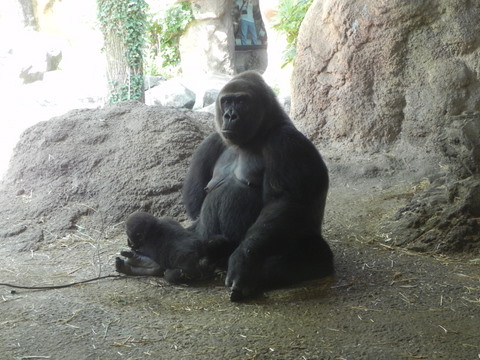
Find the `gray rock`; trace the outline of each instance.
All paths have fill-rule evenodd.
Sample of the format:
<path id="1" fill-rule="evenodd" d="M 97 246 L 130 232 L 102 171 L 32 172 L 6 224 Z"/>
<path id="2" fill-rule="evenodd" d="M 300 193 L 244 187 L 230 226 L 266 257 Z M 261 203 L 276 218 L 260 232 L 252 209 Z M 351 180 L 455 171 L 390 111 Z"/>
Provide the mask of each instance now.
<path id="1" fill-rule="evenodd" d="M 292 116 L 300 127 L 309 136 L 342 143 L 345 147 L 350 149 L 387 147 L 400 141 L 434 154 L 437 150 L 436 137 L 444 132 L 452 117 L 466 111 L 479 111 L 480 79 L 478 75 L 480 52 L 480 8 L 476 2 L 453 2 L 449 0 L 438 0 L 422 2 L 394 0 L 382 3 L 375 0 L 367 0 L 361 4 L 336 0 L 327 2 L 315 0 L 303 21 L 299 36 L 292 85 Z"/>
<path id="2" fill-rule="evenodd" d="M 216 100 L 220 91 L 219 89 L 208 89 L 210 90 L 206 90 L 203 96 L 203 107 L 206 107 L 214 103 Z"/>
<path id="3" fill-rule="evenodd" d="M 183 108 L 192 109 L 195 103 L 196 96 L 195 93 L 183 85 L 179 80 L 173 79 L 164 82 L 150 89 L 145 92 L 146 105 L 161 105 L 166 107 Z"/>
<path id="4" fill-rule="evenodd" d="M 144 90 L 147 90 L 153 87 L 157 86 L 162 82 L 166 80 L 166 79 L 159 76 L 153 76 L 147 75 L 145 76 L 144 77 Z"/>

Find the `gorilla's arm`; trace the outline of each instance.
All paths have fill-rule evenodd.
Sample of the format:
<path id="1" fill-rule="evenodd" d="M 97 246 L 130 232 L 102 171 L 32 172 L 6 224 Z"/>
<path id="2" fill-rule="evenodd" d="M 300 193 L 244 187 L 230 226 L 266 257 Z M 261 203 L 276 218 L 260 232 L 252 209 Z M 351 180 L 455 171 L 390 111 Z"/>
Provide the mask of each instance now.
<path id="1" fill-rule="evenodd" d="M 314 145 L 292 126 L 284 126 L 271 134 L 264 150 L 264 157 L 266 166 L 263 189 L 264 206 L 257 220 L 248 231 L 244 241 L 245 245 L 260 255 L 263 253 L 272 254 L 272 248 L 277 251 L 282 247 L 296 246 L 292 242 L 286 240 L 279 243 L 278 239 L 300 238 L 304 235 L 320 232 L 326 198 L 329 184 L 328 171 L 320 155 Z"/>
<path id="2" fill-rule="evenodd" d="M 264 157 L 266 166 L 263 186 L 264 206 L 257 220 L 249 229 L 244 239 L 229 259 L 228 273 L 226 282 L 228 286 L 232 286 L 232 291 L 242 291 L 244 296 L 248 296 L 250 291 L 255 290 L 259 269 L 267 256 L 289 253 L 301 246 L 296 240 L 320 234 L 321 225 L 328 188 L 328 171 L 316 148 L 299 132 L 292 126 L 283 126 L 270 134 L 264 149 Z"/>
<path id="3" fill-rule="evenodd" d="M 183 187 L 183 200 L 188 215 L 191 219 L 195 219 L 199 216 L 201 207 L 206 195 L 205 188 L 212 177 L 214 167 L 218 159 L 226 148 L 219 134 L 217 133 L 212 133 L 201 143 L 194 153 L 192 159 Z"/>

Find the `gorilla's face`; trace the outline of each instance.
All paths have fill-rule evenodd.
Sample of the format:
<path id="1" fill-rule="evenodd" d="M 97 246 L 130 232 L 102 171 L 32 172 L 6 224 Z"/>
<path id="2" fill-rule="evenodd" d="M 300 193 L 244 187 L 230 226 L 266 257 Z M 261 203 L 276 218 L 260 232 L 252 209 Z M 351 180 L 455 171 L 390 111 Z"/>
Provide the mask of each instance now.
<path id="1" fill-rule="evenodd" d="M 241 145 L 249 142 L 255 135 L 261 122 L 261 118 L 254 112 L 255 108 L 255 104 L 250 94 L 242 92 L 236 93 L 229 93 L 222 95 L 219 99 L 220 114 L 217 119 L 218 130 L 222 137 L 229 143 L 241 146 Z"/>
<path id="2" fill-rule="evenodd" d="M 216 122 L 217 130 L 227 144 L 241 147 L 250 146 L 263 136 L 261 135 L 268 127 L 265 116 L 268 112 L 269 105 L 268 94 L 265 94 L 265 90 L 261 79 L 258 74 L 248 73 L 244 73 L 231 80 L 222 90 L 217 98 L 216 109 Z"/>

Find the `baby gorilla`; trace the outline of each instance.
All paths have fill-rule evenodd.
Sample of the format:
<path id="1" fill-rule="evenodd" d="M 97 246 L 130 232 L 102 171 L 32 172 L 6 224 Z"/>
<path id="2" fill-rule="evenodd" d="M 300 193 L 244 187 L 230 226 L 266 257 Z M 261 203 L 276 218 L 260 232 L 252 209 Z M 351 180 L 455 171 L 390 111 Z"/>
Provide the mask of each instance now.
<path id="1" fill-rule="evenodd" d="M 193 233 L 185 229 L 176 221 L 164 218 L 160 219 L 143 212 L 136 212 L 129 216 L 126 222 L 128 245 L 132 250 L 119 253 L 125 258 L 116 257 L 116 270 L 127 275 L 145 275 L 164 276 L 169 283 L 177 283 L 201 279 L 213 274 L 215 264 L 209 262 L 212 253 L 217 259 L 220 252 L 227 254 L 232 250 L 227 249 L 228 242 L 222 235 L 203 242 Z"/>

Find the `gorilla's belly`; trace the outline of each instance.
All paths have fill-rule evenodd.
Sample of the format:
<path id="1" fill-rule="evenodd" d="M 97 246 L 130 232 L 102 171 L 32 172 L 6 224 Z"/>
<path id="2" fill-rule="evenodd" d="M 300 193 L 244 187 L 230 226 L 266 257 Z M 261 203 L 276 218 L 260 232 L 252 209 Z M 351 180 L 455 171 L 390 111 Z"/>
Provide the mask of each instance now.
<path id="1" fill-rule="evenodd" d="M 233 176 L 229 176 L 208 192 L 203 204 L 197 229 L 201 232 L 200 237 L 205 238 L 220 234 L 224 235 L 231 241 L 239 243 L 243 238 L 249 227 L 254 223 L 258 216 L 262 207 L 262 191 L 261 187 L 250 186 L 240 181 Z"/>

